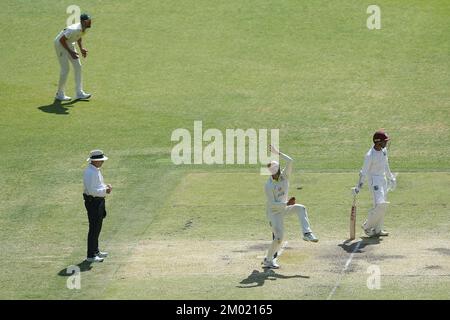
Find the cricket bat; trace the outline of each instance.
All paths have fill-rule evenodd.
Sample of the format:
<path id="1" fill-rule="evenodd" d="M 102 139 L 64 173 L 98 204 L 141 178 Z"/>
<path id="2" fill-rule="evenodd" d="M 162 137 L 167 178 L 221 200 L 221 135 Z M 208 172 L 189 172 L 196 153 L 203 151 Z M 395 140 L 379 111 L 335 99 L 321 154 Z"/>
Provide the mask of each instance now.
<path id="1" fill-rule="evenodd" d="M 353 196 L 353 201 L 351 209 L 350 222 L 350 240 L 354 240 L 355 238 L 356 217 L 356 195 Z"/>

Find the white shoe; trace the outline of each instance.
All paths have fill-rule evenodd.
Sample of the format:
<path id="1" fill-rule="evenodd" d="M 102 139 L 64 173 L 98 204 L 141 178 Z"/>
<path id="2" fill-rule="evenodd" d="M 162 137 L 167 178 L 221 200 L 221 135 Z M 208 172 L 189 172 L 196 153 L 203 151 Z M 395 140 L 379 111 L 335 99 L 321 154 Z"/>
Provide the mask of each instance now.
<path id="1" fill-rule="evenodd" d="M 59 100 L 60 101 L 70 101 L 71 99 L 71 97 L 67 96 L 64 94 L 57 93 L 55 97 L 55 99 Z"/>
<path id="2" fill-rule="evenodd" d="M 377 235 L 374 230 L 373 228 L 369 229 L 365 229 L 364 226 L 364 224 L 362 227 L 365 233 L 368 237 L 373 237 L 377 236 Z"/>
<path id="3" fill-rule="evenodd" d="M 92 95 L 83 91 L 79 92 L 78 92 L 76 96 L 77 99 L 89 99 Z"/>
<path id="4" fill-rule="evenodd" d="M 375 234 L 378 236 L 389 236 L 389 232 L 382 230 L 378 233 Z"/>
<path id="5" fill-rule="evenodd" d="M 86 261 L 91 262 L 103 262 L 104 260 L 104 259 L 98 256 L 95 256 L 91 258 L 87 258 Z"/>
<path id="6" fill-rule="evenodd" d="M 99 251 L 97 254 L 98 257 L 102 258 L 106 258 L 108 256 L 108 252 L 103 252 Z"/>
<path id="7" fill-rule="evenodd" d="M 305 233 L 303 237 L 303 240 L 308 241 L 314 242 L 318 242 L 320 240 L 311 232 L 307 233 Z"/>
<path id="8" fill-rule="evenodd" d="M 262 267 L 265 268 L 272 269 L 276 269 L 280 268 L 280 267 L 277 262 L 276 259 L 268 260 L 266 257 L 262 263 Z"/>

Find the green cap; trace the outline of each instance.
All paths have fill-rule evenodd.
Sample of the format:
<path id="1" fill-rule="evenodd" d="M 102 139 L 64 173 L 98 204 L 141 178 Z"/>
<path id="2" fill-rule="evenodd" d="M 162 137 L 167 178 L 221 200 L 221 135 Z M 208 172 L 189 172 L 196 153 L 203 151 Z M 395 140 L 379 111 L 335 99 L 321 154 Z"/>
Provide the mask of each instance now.
<path id="1" fill-rule="evenodd" d="M 84 13 L 80 15 L 80 21 L 90 20 L 91 18 L 91 16 L 89 14 L 85 13 Z"/>

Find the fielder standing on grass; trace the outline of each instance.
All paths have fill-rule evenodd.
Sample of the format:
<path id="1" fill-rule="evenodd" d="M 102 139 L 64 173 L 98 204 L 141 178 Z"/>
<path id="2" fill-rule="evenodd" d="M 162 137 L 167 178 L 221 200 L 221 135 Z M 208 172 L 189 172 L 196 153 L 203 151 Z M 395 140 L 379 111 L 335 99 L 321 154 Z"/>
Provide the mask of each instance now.
<path id="1" fill-rule="evenodd" d="M 92 95 L 83 91 L 82 82 L 81 63 L 79 55 L 75 47 L 75 42 L 77 42 L 83 57 L 86 58 L 88 50 L 83 47 L 82 38 L 90 27 L 91 29 L 91 17 L 87 14 L 81 14 L 79 23 L 73 24 L 67 27 L 58 34 L 54 41 L 55 48 L 61 69 L 57 93 L 55 99 L 62 101 L 67 101 L 71 100 L 71 97 L 65 95 L 65 87 L 69 71 L 69 62 L 70 60 L 74 70 L 76 87 L 76 99 L 89 99 Z"/>
<path id="2" fill-rule="evenodd" d="M 94 150 L 90 152 L 90 157 L 86 160 L 90 162 L 84 173 L 84 191 L 83 196 L 89 220 L 89 228 L 87 246 L 87 262 L 103 262 L 104 258 L 108 256 L 108 252 L 101 252 L 99 249 L 98 241 L 102 226 L 103 219 L 106 217 L 105 200 L 106 195 L 111 193 L 112 189 L 111 184 L 105 185 L 100 169 L 104 162 L 104 161 L 108 159 L 101 150 Z"/>
<path id="3" fill-rule="evenodd" d="M 317 242 L 318 240 L 312 232 L 308 218 L 307 211 L 304 205 L 299 204 L 295 204 L 295 198 L 293 197 L 288 200 L 289 179 L 292 171 L 292 167 L 293 159 L 277 150 L 273 145 L 269 146 L 271 152 L 279 156 L 286 161 L 286 167 L 280 171 L 280 165 L 277 161 L 273 161 L 267 165 L 271 175 L 265 186 L 265 191 L 267 202 L 266 212 L 273 232 L 273 240 L 263 261 L 263 268 L 270 268 L 274 269 L 279 268 L 276 260 L 278 250 L 280 250 L 284 235 L 284 219 L 285 215 L 293 213 L 297 215 L 302 228 L 303 240 L 308 241 Z"/>
<path id="4" fill-rule="evenodd" d="M 383 236 L 388 236 L 388 232 L 383 230 L 384 218 L 387 208 L 387 194 L 389 190 L 394 190 L 396 186 L 396 179 L 390 170 L 386 145 L 390 138 L 383 130 L 377 130 L 373 136 L 373 147 L 369 150 L 365 156 L 363 167 L 360 172 L 358 184 L 352 189 L 353 195 L 357 195 L 360 191 L 367 177 L 368 181 L 368 185 L 373 197 L 373 208 L 369 210 L 368 217 L 362 226 L 366 235 L 370 237 Z"/>

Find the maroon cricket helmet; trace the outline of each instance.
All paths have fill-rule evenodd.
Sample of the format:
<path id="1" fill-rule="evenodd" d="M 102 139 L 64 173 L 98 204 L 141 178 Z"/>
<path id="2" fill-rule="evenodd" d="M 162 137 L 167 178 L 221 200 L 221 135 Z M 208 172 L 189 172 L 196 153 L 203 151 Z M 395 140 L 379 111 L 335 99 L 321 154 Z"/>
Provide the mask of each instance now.
<path id="1" fill-rule="evenodd" d="M 386 141 L 386 142 L 390 140 L 390 137 L 383 131 L 385 130 L 377 130 L 373 136 L 373 142 L 376 143 L 377 143 L 381 142 Z"/>

